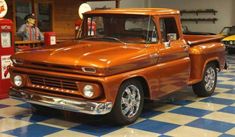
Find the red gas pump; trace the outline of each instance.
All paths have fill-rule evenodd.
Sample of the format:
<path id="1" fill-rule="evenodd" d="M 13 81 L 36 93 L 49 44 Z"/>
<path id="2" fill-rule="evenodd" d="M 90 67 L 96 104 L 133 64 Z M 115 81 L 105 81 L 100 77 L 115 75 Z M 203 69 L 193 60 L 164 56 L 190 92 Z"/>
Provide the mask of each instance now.
<path id="1" fill-rule="evenodd" d="M 57 45 L 56 44 L 56 33 L 54 32 L 45 32 L 44 35 L 45 46 Z"/>
<path id="2" fill-rule="evenodd" d="M 10 79 L 10 75 L 8 69 L 12 64 L 11 59 L 10 61 L 10 56 L 14 54 L 14 40 L 13 35 L 14 37 L 13 28 L 13 24 L 11 20 L 2 18 L 7 14 L 7 12 L 8 8 L 6 3 L 5 0 L 0 0 L 0 8 L 1 6 L 0 15 L 0 67 L 1 71 L 0 76 L 0 98 L 4 98 L 8 97 L 8 91 L 11 85 Z"/>
<path id="3" fill-rule="evenodd" d="M 96 35 L 96 22 L 92 20 L 92 22 L 90 18 L 88 18 L 88 36 L 92 36 Z"/>
<path id="4" fill-rule="evenodd" d="M 0 98 L 6 98 L 8 95 L 8 91 L 11 85 L 10 80 L 10 75 L 8 71 L 9 66 L 13 64 L 12 63 L 10 59 L 10 56 L 14 54 L 14 40 L 13 35 L 14 37 L 13 30 L 13 24 L 11 20 L 5 19 L 0 19 L 0 67 L 1 71 L 0 78 Z"/>

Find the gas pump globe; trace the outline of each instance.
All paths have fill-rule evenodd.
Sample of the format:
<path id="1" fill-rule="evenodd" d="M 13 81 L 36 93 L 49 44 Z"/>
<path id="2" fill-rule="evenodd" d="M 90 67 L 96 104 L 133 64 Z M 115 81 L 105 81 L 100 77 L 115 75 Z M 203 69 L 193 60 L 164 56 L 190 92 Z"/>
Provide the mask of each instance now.
<path id="1" fill-rule="evenodd" d="M 5 0 L 0 0 L 0 18 L 6 17 L 4 16 L 7 14 L 8 8 L 6 3 Z"/>

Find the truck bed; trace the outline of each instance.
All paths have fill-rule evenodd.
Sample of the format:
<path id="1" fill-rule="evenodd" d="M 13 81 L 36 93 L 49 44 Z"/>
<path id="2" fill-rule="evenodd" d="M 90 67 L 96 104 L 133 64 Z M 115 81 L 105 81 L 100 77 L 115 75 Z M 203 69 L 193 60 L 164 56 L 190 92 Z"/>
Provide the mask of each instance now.
<path id="1" fill-rule="evenodd" d="M 207 42 L 216 41 L 220 42 L 223 38 L 223 36 L 217 35 L 184 35 L 184 38 L 190 46 L 191 46 L 204 43 Z"/>

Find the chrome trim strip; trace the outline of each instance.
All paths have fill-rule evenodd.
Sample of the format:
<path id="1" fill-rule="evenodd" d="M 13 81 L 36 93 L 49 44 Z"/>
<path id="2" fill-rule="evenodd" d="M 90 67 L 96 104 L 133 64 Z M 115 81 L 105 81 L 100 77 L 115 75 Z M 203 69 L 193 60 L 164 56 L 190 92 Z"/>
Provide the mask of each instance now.
<path id="1" fill-rule="evenodd" d="M 227 47 L 231 48 L 235 48 L 235 45 L 224 45 Z"/>
<path id="2" fill-rule="evenodd" d="M 96 102 L 82 101 L 71 100 L 63 98 L 61 98 L 50 96 L 43 95 L 36 93 L 32 93 L 26 92 L 23 90 L 11 88 L 9 92 L 9 96 L 12 98 L 20 100 L 34 104 L 36 104 L 52 108 L 70 111 L 94 115 L 103 115 L 108 113 L 111 112 L 113 104 L 110 102 L 100 103 Z"/>

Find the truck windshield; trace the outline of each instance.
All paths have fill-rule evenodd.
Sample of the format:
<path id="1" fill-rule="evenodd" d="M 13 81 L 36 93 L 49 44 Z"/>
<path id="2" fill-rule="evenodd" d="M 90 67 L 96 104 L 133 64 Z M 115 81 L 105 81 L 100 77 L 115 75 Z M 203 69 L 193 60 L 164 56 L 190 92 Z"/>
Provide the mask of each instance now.
<path id="1" fill-rule="evenodd" d="M 126 43 L 157 43 L 158 39 L 157 32 L 156 28 L 151 16 L 133 15 L 119 15 L 114 14 L 110 15 L 89 15 L 85 16 L 82 31 L 80 38 L 84 40 L 103 41 L 119 42 Z"/>

